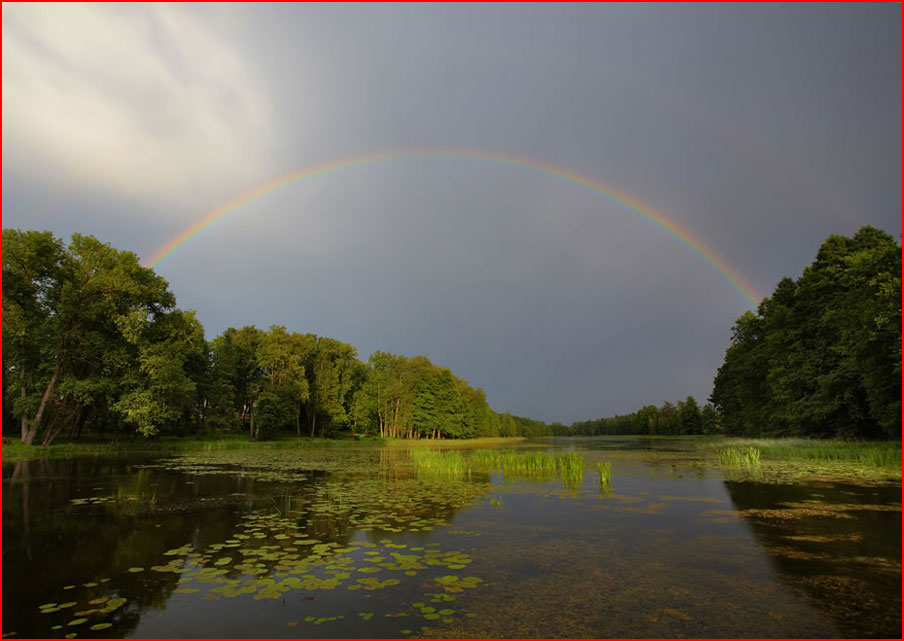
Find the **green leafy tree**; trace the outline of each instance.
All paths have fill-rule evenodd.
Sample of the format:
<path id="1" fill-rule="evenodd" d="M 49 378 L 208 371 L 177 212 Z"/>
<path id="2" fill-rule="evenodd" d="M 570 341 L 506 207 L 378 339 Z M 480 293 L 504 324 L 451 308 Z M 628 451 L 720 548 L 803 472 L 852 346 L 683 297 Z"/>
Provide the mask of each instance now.
<path id="1" fill-rule="evenodd" d="M 9 293 L 4 286 L 4 312 L 11 311 L 11 340 L 17 346 L 9 366 L 22 373 L 16 408 L 20 415 L 22 443 L 32 444 L 40 434 L 40 442 L 48 445 L 67 424 L 78 421 L 85 412 L 118 400 L 123 382 L 141 359 L 143 346 L 147 362 L 152 358 L 143 335 L 158 316 L 172 309 L 176 303 L 165 280 L 140 265 L 134 253 L 118 251 L 92 237 L 75 234 L 66 248 L 45 233 L 4 230 L 4 280 L 14 285 Z M 142 412 L 149 419 L 156 411 L 146 407 Z M 131 408 L 131 416 L 138 416 L 137 408 Z M 49 253 L 38 258 L 37 252 L 45 250 Z M 150 402 L 152 397 L 145 393 L 144 400 Z M 9 330 L 4 322 L 4 339 Z"/>
<path id="2" fill-rule="evenodd" d="M 722 433 L 721 421 L 715 409 L 711 403 L 706 403 L 701 410 L 701 422 L 703 433 L 707 435 L 719 434 Z"/>
<path id="3" fill-rule="evenodd" d="M 693 396 L 688 396 L 685 401 L 678 403 L 678 414 L 679 434 L 692 435 L 702 434 L 702 423 L 699 406 Z"/>
<path id="4" fill-rule="evenodd" d="M 856 438 L 900 437 L 901 419 L 900 389 L 901 385 L 901 249 L 891 236 L 871 227 L 865 227 L 852 237 L 832 236 L 821 246 L 815 260 L 796 281 L 786 278 L 779 283 L 773 295 L 762 302 L 755 314 L 749 312 L 737 320 L 725 359 L 715 379 L 711 400 L 721 414 L 726 433 L 751 436 L 780 435 Z"/>

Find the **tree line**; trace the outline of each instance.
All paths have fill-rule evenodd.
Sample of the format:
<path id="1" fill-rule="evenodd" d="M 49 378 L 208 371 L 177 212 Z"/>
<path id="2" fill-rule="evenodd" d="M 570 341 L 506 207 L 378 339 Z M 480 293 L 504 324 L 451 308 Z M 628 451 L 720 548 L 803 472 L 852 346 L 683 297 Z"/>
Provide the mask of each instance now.
<path id="1" fill-rule="evenodd" d="M 763 300 L 755 313 L 748 311 L 734 322 L 730 346 L 715 378 L 711 400 L 720 413 L 726 435 L 861 438 L 901 438 L 901 248 L 891 235 L 866 225 L 851 238 L 833 234 L 821 246 L 814 261 L 797 280 L 781 279 L 771 296 Z"/>
<path id="2" fill-rule="evenodd" d="M 901 438 L 901 248 L 890 235 L 867 225 L 850 238 L 832 234 L 820 248 L 814 261 L 797 280 L 782 278 L 771 297 L 763 299 L 755 313 L 748 311 L 736 320 L 724 361 L 715 377 L 710 402 L 700 408 L 692 396 L 677 404 L 649 405 L 631 414 L 572 423 L 569 427 L 555 422 L 549 426 L 555 436 L 721 434 L 750 437 L 801 437 L 861 439 Z"/>
<path id="3" fill-rule="evenodd" d="M 229 328 L 209 342 L 193 311 L 180 311 L 166 281 L 129 252 L 116 250 L 90 236 L 74 234 L 68 246 L 48 232 L 3 230 L 3 433 L 17 433 L 23 443 L 49 444 L 65 430 L 71 440 L 87 431 L 117 437 L 129 432 L 149 437 L 163 434 L 212 436 L 243 430 L 254 440 L 283 432 L 312 437 L 347 433 L 395 438 L 467 438 L 483 436 L 676 435 L 708 434 L 861 438 L 901 438 L 901 248 L 890 235 L 867 225 L 851 238 L 833 235 L 820 248 L 815 260 L 797 280 L 783 278 L 771 296 L 736 320 L 725 359 L 716 376 L 710 401 L 701 408 L 694 398 L 643 407 L 634 413 L 562 425 L 496 412 L 488 404 L 484 392 L 422 356 L 408 357 L 377 351 L 365 363 L 358 359 L 356 347 L 335 339 L 288 331 L 284 326 Z"/>
<path id="4" fill-rule="evenodd" d="M 229 328 L 209 342 L 194 312 L 179 309 L 167 282 L 151 269 L 141 266 L 135 253 L 117 250 L 93 237 L 74 233 L 68 245 L 48 232 L 3 229 L 3 434 L 16 434 L 23 443 L 49 445 L 61 434 L 75 440 L 85 432 L 116 438 L 132 433 L 151 438 L 162 434 L 212 436 L 241 431 L 256 441 L 284 432 L 313 437 L 349 433 L 397 438 L 465 438 L 481 436 L 542 436 L 551 433 L 546 423 L 491 410 L 484 392 L 423 356 L 407 357 L 378 351 L 362 363 L 354 346 L 335 339 L 287 330 L 284 326 Z"/>
<path id="5" fill-rule="evenodd" d="M 558 423 L 551 423 L 550 428 L 553 435 L 560 436 L 633 435 L 693 435 L 721 433 L 720 418 L 713 405 L 709 402 L 701 408 L 693 396 L 689 396 L 684 400 L 674 404 L 667 401 L 660 406 L 648 405 L 630 414 L 618 415 L 591 420 L 575 422 L 568 426 Z"/>

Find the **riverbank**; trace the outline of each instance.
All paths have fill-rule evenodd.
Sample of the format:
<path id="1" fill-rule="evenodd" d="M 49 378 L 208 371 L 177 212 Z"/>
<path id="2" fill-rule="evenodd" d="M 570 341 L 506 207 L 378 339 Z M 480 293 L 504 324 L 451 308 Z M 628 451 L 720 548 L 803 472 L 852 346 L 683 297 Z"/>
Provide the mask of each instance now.
<path id="1" fill-rule="evenodd" d="M 25 445 L 15 442 L 2 446 L 2 462 L 13 462 L 21 460 L 79 456 L 108 455 L 135 453 L 174 454 L 203 451 L 227 450 L 308 449 L 312 448 L 389 446 L 400 447 L 421 447 L 426 446 L 448 448 L 490 447 L 524 442 L 524 437 L 493 437 L 455 440 L 449 439 L 436 440 L 422 439 L 395 439 L 375 437 L 349 438 L 313 438 L 287 436 L 265 441 L 251 442 L 246 435 L 232 435 L 225 437 L 208 439 L 165 437 L 152 440 L 139 438 L 117 441 L 93 441 L 60 443 L 47 446 Z"/>

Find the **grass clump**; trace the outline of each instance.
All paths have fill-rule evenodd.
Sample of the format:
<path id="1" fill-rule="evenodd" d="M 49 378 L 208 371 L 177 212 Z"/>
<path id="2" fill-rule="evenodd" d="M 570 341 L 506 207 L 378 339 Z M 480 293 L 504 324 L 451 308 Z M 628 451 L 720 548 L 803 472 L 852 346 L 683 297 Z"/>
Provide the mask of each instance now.
<path id="1" fill-rule="evenodd" d="M 601 485 L 605 484 L 607 485 L 611 483 L 611 462 L 597 462 L 597 469 Z"/>
<path id="2" fill-rule="evenodd" d="M 901 441 L 853 441 L 794 438 L 759 439 L 742 439 L 729 438 L 700 444 L 705 449 L 715 449 L 723 465 L 739 465 L 733 459 L 745 451 L 758 450 L 763 461 L 805 461 L 854 464 L 866 470 L 901 471 Z M 732 447 L 723 447 L 730 443 Z"/>
<path id="3" fill-rule="evenodd" d="M 600 485 L 600 495 L 607 498 L 612 496 L 611 479 L 611 462 L 598 462 L 596 466 L 599 477 Z"/>
<path id="4" fill-rule="evenodd" d="M 500 457 L 500 466 L 503 472 L 525 473 L 530 474 L 554 473 L 557 468 L 556 458 L 553 454 L 546 452 L 505 452 Z"/>
<path id="5" fill-rule="evenodd" d="M 456 451 L 450 452 L 435 451 L 427 448 L 415 448 L 410 451 L 412 459 L 419 472 L 426 471 L 432 474 L 452 478 L 458 477 L 464 474 L 467 469 L 464 458 L 461 453 Z"/>
<path id="6" fill-rule="evenodd" d="M 761 451 L 755 447 L 730 447 L 719 450 L 719 454 L 720 464 L 728 466 L 740 466 L 755 467 L 759 466 L 760 462 Z"/>

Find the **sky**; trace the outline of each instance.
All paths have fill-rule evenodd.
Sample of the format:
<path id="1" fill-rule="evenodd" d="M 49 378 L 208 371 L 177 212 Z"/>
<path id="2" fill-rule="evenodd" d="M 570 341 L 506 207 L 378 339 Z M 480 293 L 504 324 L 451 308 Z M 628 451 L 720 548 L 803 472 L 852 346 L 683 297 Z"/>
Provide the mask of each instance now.
<path id="1" fill-rule="evenodd" d="M 730 340 L 732 322 L 753 304 L 720 270 L 666 229 L 608 196 L 552 174 L 576 175 L 642 203 L 748 283 L 759 300 L 785 276 L 798 277 L 829 234 L 851 235 L 868 223 L 901 238 L 901 8 L 899 4 L 483 5 L 2 4 L 3 227 L 89 234 L 149 261 L 163 246 L 206 215 L 282 176 L 336 162 L 337 168 L 277 188 L 238 207 L 173 252 L 155 269 L 168 280 L 181 308 L 195 309 L 210 339 L 228 327 L 281 325 L 350 342 L 364 361 L 375 350 L 426 356 L 483 389 L 495 410 L 567 424 L 694 396 L 704 402 Z M 390 157 L 358 166 L 345 161 L 379 153 Z M 514 157 L 520 164 L 486 162 L 473 155 Z M 398 155 L 402 151 L 445 153 L 431 157 Z M 522 164 L 543 164 L 553 173 L 533 172 Z"/>

